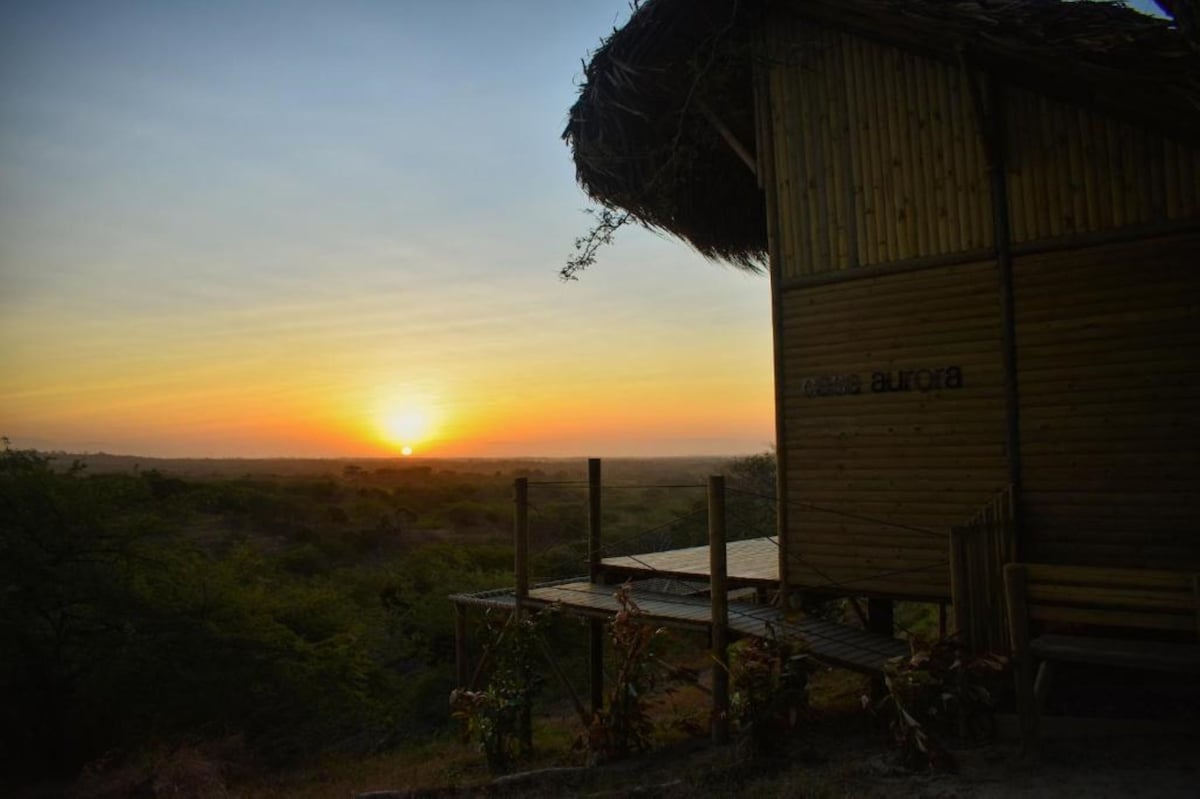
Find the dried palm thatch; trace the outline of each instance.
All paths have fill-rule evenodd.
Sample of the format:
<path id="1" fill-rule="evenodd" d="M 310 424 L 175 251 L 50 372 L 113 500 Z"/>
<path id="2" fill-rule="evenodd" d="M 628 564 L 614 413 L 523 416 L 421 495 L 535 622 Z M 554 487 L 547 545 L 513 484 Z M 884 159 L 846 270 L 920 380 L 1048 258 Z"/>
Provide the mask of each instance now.
<path id="1" fill-rule="evenodd" d="M 727 131 L 755 155 L 753 69 L 760 50 L 753 45 L 756 25 L 768 3 L 791 6 L 800 16 L 958 64 L 964 58 L 1006 81 L 1142 122 L 1185 142 L 1200 144 L 1200 42 L 1197 38 L 1198 0 L 1158 0 L 1180 25 L 1146 16 L 1116 3 L 1051 0 L 649 0 L 636 8 L 627 24 L 607 38 L 585 66 L 585 80 L 563 136 L 573 151 L 579 182 L 591 198 L 607 208 L 623 210 L 639 223 L 680 236 L 708 257 L 751 269 L 761 268 L 766 252 L 766 216 L 758 180 L 709 119 L 713 110 Z"/>

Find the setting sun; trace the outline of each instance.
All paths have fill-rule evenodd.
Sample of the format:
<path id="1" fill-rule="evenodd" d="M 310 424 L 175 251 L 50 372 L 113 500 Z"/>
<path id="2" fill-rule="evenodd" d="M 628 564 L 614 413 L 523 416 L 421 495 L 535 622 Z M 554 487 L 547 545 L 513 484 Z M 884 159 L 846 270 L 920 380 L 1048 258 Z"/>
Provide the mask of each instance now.
<path id="1" fill-rule="evenodd" d="M 382 413 L 379 424 L 382 437 L 389 444 L 399 448 L 401 454 L 405 456 L 412 455 L 417 446 L 428 442 L 434 433 L 433 413 L 425 407 L 418 407 L 411 403 L 404 405 L 391 407 Z"/>

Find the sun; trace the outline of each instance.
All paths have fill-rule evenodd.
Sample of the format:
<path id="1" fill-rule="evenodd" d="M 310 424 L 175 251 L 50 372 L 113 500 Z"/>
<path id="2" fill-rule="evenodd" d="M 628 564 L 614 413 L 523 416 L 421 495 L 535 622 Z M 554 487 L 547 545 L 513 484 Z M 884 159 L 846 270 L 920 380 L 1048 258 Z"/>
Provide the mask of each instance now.
<path id="1" fill-rule="evenodd" d="M 402 456 L 411 456 L 420 445 L 425 444 L 433 437 L 435 427 L 433 413 L 427 408 L 410 402 L 402 405 L 394 405 L 383 410 L 378 417 L 377 424 L 381 438 L 391 446 L 397 448 Z"/>

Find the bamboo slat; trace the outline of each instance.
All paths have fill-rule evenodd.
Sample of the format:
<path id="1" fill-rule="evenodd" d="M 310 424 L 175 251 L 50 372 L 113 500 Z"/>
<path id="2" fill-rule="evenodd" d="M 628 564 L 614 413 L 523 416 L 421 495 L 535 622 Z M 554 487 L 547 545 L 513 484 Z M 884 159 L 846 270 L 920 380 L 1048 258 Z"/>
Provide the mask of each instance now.
<path id="1" fill-rule="evenodd" d="M 859 113 L 855 99 L 857 93 L 856 86 L 860 76 L 854 71 L 851 57 L 852 37 L 842 33 L 840 68 L 844 77 L 844 88 L 839 94 L 840 103 L 839 108 L 843 126 L 842 163 L 844 175 L 844 195 L 848 251 L 847 268 L 854 269 L 861 265 L 867 251 L 864 193 L 863 143 L 859 135 Z"/>
<path id="2" fill-rule="evenodd" d="M 1045 144 L 1044 156 L 1047 160 L 1048 185 L 1047 189 L 1050 223 L 1048 237 L 1064 236 L 1078 232 L 1074 223 L 1072 185 L 1072 175 L 1070 164 L 1071 143 L 1061 134 L 1067 109 L 1064 105 L 1043 100 L 1040 108 L 1042 133 Z"/>
<path id="3" fill-rule="evenodd" d="M 1159 610 L 1173 610 L 1189 616 L 1194 612 L 1194 601 L 1188 589 L 1189 585 L 1183 580 L 1183 588 L 1175 591 L 1157 591 L 1140 588 L 1119 589 L 1108 588 L 1099 596 L 1091 585 L 1031 585 L 1028 590 L 1029 598 L 1042 602 L 1064 605 L 1098 605 L 1106 607 L 1138 607 Z"/>
<path id="4" fill-rule="evenodd" d="M 1194 292 L 1195 235 L 1180 235 L 1017 260 L 1018 329 L 1022 337 L 1020 368 L 1022 436 L 1027 532 L 1032 552 L 1039 558 L 1096 565 L 1134 563 L 1150 568 L 1200 567 L 1200 546 L 1193 523 L 1200 514 L 1200 501 L 1194 490 L 1200 434 L 1195 412 L 1200 396 L 1200 366 L 1193 354 L 1200 343 L 1200 306 L 1180 300 Z M 1054 301 L 1070 291 L 1071 303 Z"/>
<path id="5" fill-rule="evenodd" d="M 872 83 L 880 126 L 880 136 L 875 145 L 881 148 L 880 157 L 881 178 L 884 191 L 879 213 L 886 232 L 886 246 L 885 261 L 894 261 L 902 259 L 905 245 L 901 238 L 903 229 L 898 218 L 902 202 L 902 190 L 900 175 L 903 169 L 900 134 L 896 123 L 894 74 L 895 67 L 883 52 L 867 48 L 867 62 L 874 73 Z"/>
<path id="6" fill-rule="evenodd" d="M 1099 229 L 1109 230 L 1117 227 L 1118 212 L 1114 209 L 1113 198 L 1111 189 L 1112 175 L 1109 165 L 1112 156 L 1109 146 L 1106 128 L 1103 120 L 1093 113 L 1087 113 L 1086 117 L 1088 125 L 1088 135 L 1093 140 L 1097 156 L 1095 162 L 1098 177 L 1096 193 L 1100 210 Z"/>
<path id="7" fill-rule="evenodd" d="M 1179 218 L 1193 218 L 1200 215 L 1200 150 L 1194 149 L 1183 153 L 1180 159 L 1181 189 L 1181 205 L 1179 212 Z"/>
<path id="8" fill-rule="evenodd" d="M 1111 625 L 1142 629 L 1189 631 L 1195 630 L 1195 620 L 1190 616 L 1177 616 L 1158 613 L 1114 612 L 1101 609 L 1045 606 L 1035 606 L 1030 609 L 1030 618 L 1036 621 L 1092 625 Z"/>
<path id="9" fill-rule="evenodd" d="M 1088 135 L 1087 112 L 1082 109 L 1075 109 L 1070 116 L 1071 135 L 1076 144 L 1071 150 L 1077 154 L 1078 175 L 1081 182 L 1085 212 L 1080 225 L 1081 230 L 1100 230 L 1099 206 L 1096 195 L 1099 185 L 1097 175 L 1098 165 L 1097 154 L 1090 136 Z"/>
<path id="10" fill-rule="evenodd" d="M 883 201 L 881 143 L 882 134 L 878 118 L 878 108 L 874 100 L 874 82 L 865 67 L 864 44 L 860 39 L 850 38 L 847 47 L 849 62 L 847 69 L 855 73 L 853 101 L 858 123 L 858 137 L 855 145 L 861 152 L 861 181 L 863 186 L 860 254 L 863 266 L 886 262 L 886 233 L 880 214 Z"/>

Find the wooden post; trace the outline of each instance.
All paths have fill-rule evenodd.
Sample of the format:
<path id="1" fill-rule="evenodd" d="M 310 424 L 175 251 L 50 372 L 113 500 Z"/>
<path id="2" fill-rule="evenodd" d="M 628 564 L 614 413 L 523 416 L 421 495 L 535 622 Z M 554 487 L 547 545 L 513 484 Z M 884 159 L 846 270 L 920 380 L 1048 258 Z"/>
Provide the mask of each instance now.
<path id="1" fill-rule="evenodd" d="M 601 531 L 602 516 L 601 493 L 601 460 L 591 457 L 588 461 L 588 544 L 589 580 L 593 583 L 603 582 Z M 603 698 L 604 622 L 599 619 L 590 619 L 589 623 L 589 672 L 590 708 L 593 715 L 599 714 L 603 708 Z"/>
<path id="2" fill-rule="evenodd" d="M 462 605 L 455 602 L 455 651 L 456 679 L 457 687 L 464 689 L 470 689 L 471 678 L 467 642 L 467 609 Z"/>
<path id="3" fill-rule="evenodd" d="M 1038 720 L 1034 686 L 1035 676 L 1029 644 L 1029 624 L 1027 604 L 1027 574 L 1024 564 L 1008 564 L 1004 570 L 1005 594 L 1011 641 L 1017 704 L 1021 730 L 1023 754 L 1033 756 L 1036 748 Z"/>
<path id="4" fill-rule="evenodd" d="M 528 478 L 521 477 L 514 480 L 514 549 L 515 571 L 515 621 L 519 626 L 523 618 L 524 607 L 529 591 L 528 543 L 529 539 L 528 508 Z M 519 720 L 519 739 L 523 755 L 529 757 L 532 753 L 532 724 L 530 707 L 527 702 L 521 709 Z M 531 684 L 532 676 L 526 666 L 525 683 L 527 688 Z"/>
<path id="5" fill-rule="evenodd" d="M 788 444 L 785 422 L 785 371 L 782 286 L 785 270 L 780 207 L 774 155 L 774 124 L 784 109 L 772 108 L 770 66 L 774 62 L 767 33 L 769 26 L 768 13 L 764 10 L 759 17 L 756 27 L 760 33 L 753 41 L 753 60 L 754 115 L 756 131 L 756 156 L 759 184 L 763 191 L 765 210 L 770 290 L 773 349 L 772 356 L 776 460 L 777 464 L 776 492 L 779 604 L 785 611 L 791 607 L 790 577 L 792 549 L 789 541 Z"/>
<path id="6" fill-rule="evenodd" d="M 715 744 L 726 744 L 729 740 L 729 689 L 728 622 L 724 477 L 715 475 L 709 477 L 708 486 L 711 616 L 711 636 L 713 660 L 713 684 L 712 739 Z"/>
<path id="7" fill-rule="evenodd" d="M 1197 639 L 1200 640 L 1200 574 L 1194 574 L 1191 578 L 1192 589 L 1195 602 Z"/>
<path id="8" fill-rule="evenodd" d="M 953 608 L 955 633 L 959 635 L 962 642 L 969 650 L 974 651 L 974 642 L 970 640 L 970 611 L 969 588 L 966 571 L 965 554 L 967 529 L 960 527 L 952 527 L 950 533 L 950 557 L 951 599 Z"/>
<path id="9" fill-rule="evenodd" d="M 868 598 L 868 627 L 870 631 L 890 637 L 894 635 L 894 605 L 892 600 L 886 599 Z"/>
<path id="10" fill-rule="evenodd" d="M 975 108 L 981 141 L 987 161 L 990 199 L 992 208 L 992 229 L 1000 305 L 1002 367 L 1004 378 L 1005 444 L 1009 481 L 1013 496 L 1014 525 L 1019 521 L 1016 517 L 1022 483 L 1020 443 L 1020 401 L 1018 379 L 1012 244 L 1014 239 L 1010 214 L 1009 179 L 1009 156 L 1002 84 L 992 73 L 975 69 L 973 64 L 963 60 L 964 72 Z M 1016 540 L 1010 556 L 1022 558 L 1021 542 Z"/>
<path id="11" fill-rule="evenodd" d="M 528 552 L 529 531 L 528 518 L 528 478 L 521 477 L 514 480 L 514 557 L 516 612 L 519 618 L 523 610 L 524 601 L 528 597 L 529 585 Z"/>

